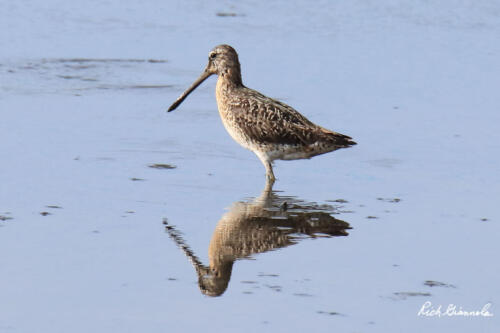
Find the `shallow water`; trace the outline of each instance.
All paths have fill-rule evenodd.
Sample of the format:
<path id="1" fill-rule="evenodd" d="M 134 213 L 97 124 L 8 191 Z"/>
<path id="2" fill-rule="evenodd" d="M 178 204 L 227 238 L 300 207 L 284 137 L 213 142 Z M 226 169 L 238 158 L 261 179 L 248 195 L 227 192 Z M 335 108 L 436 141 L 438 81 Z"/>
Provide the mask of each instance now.
<path id="1" fill-rule="evenodd" d="M 498 223 L 500 123 L 498 91 L 500 72 L 500 5 L 496 2 L 450 1 L 435 5 L 423 1 L 345 2 L 273 2 L 266 4 L 247 2 L 69 2 L 53 1 L 0 2 L 0 137 L 2 157 L 0 178 L 0 332 L 149 332 L 210 330 L 248 332 L 263 331 L 442 332 L 498 332 L 499 268 L 497 261 L 499 227 Z M 274 192 L 265 194 L 264 169 L 254 154 L 239 147 L 225 132 L 216 109 L 213 78 L 204 83 L 172 114 L 164 111 L 203 70 L 209 49 L 220 43 L 232 44 L 239 53 L 245 85 L 290 104 L 317 124 L 352 136 L 359 145 L 304 161 L 277 162 Z M 429 317 L 416 315 L 427 300 L 435 307 L 453 304 L 467 311 L 479 310 L 489 303 L 493 317 Z"/>

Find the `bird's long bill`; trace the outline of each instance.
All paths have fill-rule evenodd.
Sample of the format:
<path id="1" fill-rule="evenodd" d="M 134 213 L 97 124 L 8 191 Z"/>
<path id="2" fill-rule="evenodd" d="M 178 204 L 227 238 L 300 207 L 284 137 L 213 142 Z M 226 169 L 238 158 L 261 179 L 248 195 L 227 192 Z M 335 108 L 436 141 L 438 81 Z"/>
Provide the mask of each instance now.
<path id="1" fill-rule="evenodd" d="M 179 97 L 173 104 L 169 107 L 168 112 L 170 112 L 176 109 L 192 91 L 196 89 L 199 85 L 211 75 L 213 75 L 206 68 L 205 70 L 195 82 L 185 91 Z"/>

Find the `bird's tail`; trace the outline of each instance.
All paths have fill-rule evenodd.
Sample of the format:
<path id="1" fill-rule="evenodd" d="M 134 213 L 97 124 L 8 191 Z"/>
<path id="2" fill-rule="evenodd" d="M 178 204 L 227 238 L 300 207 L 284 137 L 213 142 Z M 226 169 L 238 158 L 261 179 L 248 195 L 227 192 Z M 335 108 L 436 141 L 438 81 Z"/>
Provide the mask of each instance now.
<path id="1" fill-rule="evenodd" d="M 328 141 L 342 148 L 346 148 L 357 144 L 352 138 L 346 135 L 328 130 L 323 128 L 321 128 Z"/>

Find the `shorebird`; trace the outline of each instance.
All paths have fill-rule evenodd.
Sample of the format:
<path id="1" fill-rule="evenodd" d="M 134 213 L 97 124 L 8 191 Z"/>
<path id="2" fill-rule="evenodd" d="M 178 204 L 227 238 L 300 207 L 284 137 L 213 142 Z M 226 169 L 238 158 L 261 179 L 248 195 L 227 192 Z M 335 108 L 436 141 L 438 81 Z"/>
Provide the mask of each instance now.
<path id="1" fill-rule="evenodd" d="M 277 100 L 268 97 L 243 85 L 239 60 L 237 52 L 230 45 L 219 45 L 210 51 L 206 68 L 200 76 L 170 107 L 168 111 L 173 111 L 183 102 L 186 97 L 211 75 L 218 75 L 216 87 L 216 97 L 219 113 L 224 126 L 233 139 L 244 147 L 254 152 L 265 166 L 267 181 L 274 184 L 275 178 L 272 166 L 274 160 L 285 160 L 306 159 L 342 148 L 346 148 L 356 144 L 351 137 L 329 130 L 315 124 L 291 107 Z"/>

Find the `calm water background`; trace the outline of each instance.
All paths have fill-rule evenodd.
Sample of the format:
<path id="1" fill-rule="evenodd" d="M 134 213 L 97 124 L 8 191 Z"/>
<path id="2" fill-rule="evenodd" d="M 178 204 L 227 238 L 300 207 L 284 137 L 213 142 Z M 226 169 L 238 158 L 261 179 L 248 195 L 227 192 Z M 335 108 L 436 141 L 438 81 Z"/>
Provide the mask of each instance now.
<path id="1" fill-rule="evenodd" d="M 292 1 L 223 1 L 1 1 L 0 8 L 0 332 L 184 332 L 199 331 L 242 332 L 268 331 L 361 332 L 499 332 L 500 292 L 499 238 L 500 150 L 500 3 L 496 1 Z M 163 219 L 174 225 L 200 260 L 208 263 L 208 246 L 217 223 L 232 204 L 258 196 L 264 186 L 264 169 L 256 157 L 233 142 L 222 127 L 216 108 L 213 77 L 193 93 L 177 111 L 168 114 L 164 111 L 204 68 L 209 50 L 219 43 L 231 44 L 239 51 L 244 84 L 289 104 L 320 125 L 350 135 L 360 144 L 355 147 L 305 161 L 277 162 L 277 194 L 333 207 L 332 214 L 352 226 L 347 237 L 304 239 L 296 245 L 235 262 L 227 291 L 215 299 L 200 294 L 194 269 L 164 229 Z M 436 306 L 454 304 L 470 312 L 491 303 L 492 318 L 424 317 L 416 315 L 425 300 Z M 155 169 L 147 166 L 157 163 L 175 165 L 176 169 Z M 429 279 L 445 285 L 432 287 L 425 284 Z"/>

